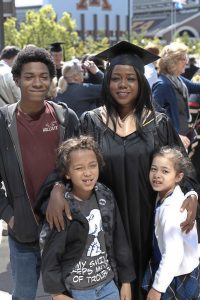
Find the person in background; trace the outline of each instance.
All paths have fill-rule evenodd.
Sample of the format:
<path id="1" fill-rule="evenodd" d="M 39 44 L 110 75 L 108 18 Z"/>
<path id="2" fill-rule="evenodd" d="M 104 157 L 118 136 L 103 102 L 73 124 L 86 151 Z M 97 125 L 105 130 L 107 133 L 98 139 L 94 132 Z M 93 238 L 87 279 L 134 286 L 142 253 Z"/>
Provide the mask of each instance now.
<path id="1" fill-rule="evenodd" d="M 181 75 L 186 78 L 190 80 L 192 79 L 194 75 L 198 72 L 199 68 L 199 67 L 196 66 L 197 63 L 195 57 L 190 57 L 187 65 L 186 66 L 185 70 Z"/>
<path id="2" fill-rule="evenodd" d="M 73 109 L 76 113 L 79 118 L 83 112 L 88 111 L 100 106 L 101 89 L 102 85 L 100 84 L 83 83 L 84 78 L 83 74 L 83 70 L 81 62 L 77 59 L 75 59 L 64 63 L 62 71 L 62 76 L 59 80 L 58 84 L 57 95 L 54 102 L 63 102 L 67 104 L 69 108 Z M 92 72 L 98 70 L 94 63 L 87 60 L 84 64 L 86 68 Z"/>
<path id="3" fill-rule="evenodd" d="M 82 66 L 84 73 L 84 83 L 102 84 L 103 79 L 105 70 L 105 64 L 103 60 L 99 58 L 96 58 L 95 55 L 91 55 L 87 54 L 82 58 L 81 63 L 82 61 Z M 93 65 L 93 69 L 92 67 Z"/>
<path id="4" fill-rule="evenodd" d="M 13 300 L 35 300 L 40 270 L 41 260 L 39 244 L 39 218 L 33 211 L 38 191 L 49 173 L 53 172 L 56 158 L 55 151 L 62 140 L 72 136 L 74 128 L 78 121 L 77 116 L 68 108 L 45 100 L 49 90 L 51 82 L 55 75 L 55 65 L 49 52 L 42 48 L 32 47 L 26 47 L 18 53 L 12 68 L 12 74 L 16 85 L 20 88 L 21 94 L 20 100 L 16 103 L 2 107 L 0 110 L 0 181 L 4 183 L 5 187 L 1 183 L 0 190 L 0 219 L 3 219 L 8 225 L 10 258 L 14 287 L 12 297 Z"/>
<path id="5" fill-rule="evenodd" d="M 148 291 L 147 300 L 161 300 L 159 299 L 183 300 L 187 299 L 195 300 L 199 300 L 200 284 L 200 276 L 197 229 L 195 224 L 193 228 L 187 235 L 181 231 L 180 224 L 186 216 L 186 211 L 180 213 L 180 208 L 185 198 L 180 186 L 180 182 L 184 180 L 185 176 L 191 172 L 193 168 L 191 162 L 188 157 L 185 157 L 179 149 L 174 147 L 172 148 L 167 146 L 160 149 L 154 153 L 149 175 L 150 183 L 154 191 L 158 192 L 155 213 L 155 225 L 152 244 L 153 250 L 152 256 L 144 276 L 143 284 L 143 288 Z"/>
<path id="6" fill-rule="evenodd" d="M 158 79 L 157 69 L 156 64 L 157 62 L 153 62 L 144 66 L 145 70 L 145 76 L 147 79 L 151 88 L 152 88 L 153 85 Z M 148 51 L 153 54 L 158 56 L 160 51 L 158 46 L 157 45 L 152 43 L 148 43 L 144 49 Z"/>
<path id="7" fill-rule="evenodd" d="M 184 44 L 175 42 L 168 45 L 163 48 L 160 54 L 160 59 L 158 62 L 158 71 L 159 77 L 156 83 L 152 86 L 153 99 L 157 105 L 166 110 L 164 111 L 169 117 L 173 125 L 180 137 L 185 148 L 188 149 L 192 140 L 191 133 L 189 129 L 189 122 L 190 118 L 188 104 L 189 94 L 194 93 L 200 93 L 200 83 L 194 83 L 181 76 L 185 69 L 188 60 L 187 53 L 188 47 Z"/>
<path id="8" fill-rule="evenodd" d="M 55 101 L 54 100 L 57 96 L 58 87 L 57 86 L 58 82 L 57 84 L 57 77 L 55 76 L 52 80 L 49 91 L 47 95 L 47 100 L 51 101 Z"/>
<path id="9" fill-rule="evenodd" d="M 56 42 L 51 44 L 50 45 L 50 53 L 52 57 L 56 67 L 56 72 L 57 82 L 59 79 L 62 75 L 63 58 L 63 50 L 61 45 L 65 43 L 61 42 Z"/>
<path id="10" fill-rule="evenodd" d="M 14 103 L 20 100 L 20 90 L 15 83 L 12 76 L 11 69 L 15 59 L 20 50 L 20 49 L 15 46 L 7 46 L 1 51 L 0 58 L 0 107 L 5 105 L 8 104 Z"/>
<path id="11" fill-rule="evenodd" d="M 78 138 L 69 139 L 61 144 L 57 153 L 57 162 L 58 170 L 62 176 L 66 178 L 65 197 L 70 206 L 73 217 L 71 221 L 65 217 L 65 231 L 59 232 L 54 229 L 50 230 L 48 223 L 45 223 L 41 232 L 42 256 L 42 275 L 44 290 L 52 295 L 54 300 L 63 300 L 67 299 L 84 300 L 96 300 L 100 299 L 111 300 L 131 300 L 131 287 L 130 282 L 135 279 L 135 273 L 130 248 L 128 244 L 118 209 L 112 192 L 105 186 L 98 182 L 99 171 L 103 164 L 103 158 L 98 146 L 91 137 L 85 136 Z M 117 285 L 120 284 L 120 298 Z"/>
<path id="12" fill-rule="evenodd" d="M 100 173 L 99 181 L 109 187 L 113 192 L 117 202 L 131 249 L 136 273 L 136 279 L 132 284 L 132 299 L 142 300 L 146 299 L 146 293 L 141 287 L 143 276 L 151 254 L 151 242 L 153 223 L 153 214 L 156 196 L 149 183 L 149 171 L 152 155 L 155 149 L 161 145 L 182 145 L 181 141 L 167 116 L 159 112 L 155 112 L 152 103 L 150 87 L 144 75 L 144 66 L 159 58 L 142 48 L 125 41 L 123 41 L 96 55 L 105 60 L 109 61 L 105 74 L 102 89 L 102 97 L 103 105 L 95 110 L 86 112 L 80 117 L 79 133 L 93 136 L 102 150 L 105 165 Z M 60 179 L 58 175 L 53 181 L 47 180 L 41 191 L 38 205 L 42 205 L 42 195 L 50 193 L 50 198 L 46 213 L 47 220 L 51 226 L 55 225 L 58 230 L 64 229 L 63 218 L 63 212 L 69 211 L 67 204 L 63 196 L 64 192 L 64 187 L 63 183 L 53 184 Z M 193 226 L 196 215 L 197 199 L 196 194 L 188 196 L 181 209 L 187 208 L 188 214 L 187 219 L 180 225 L 183 231 L 189 231 Z M 184 192 L 195 190 L 197 185 L 194 178 L 187 177 L 185 185 L 183 186 Z"/>

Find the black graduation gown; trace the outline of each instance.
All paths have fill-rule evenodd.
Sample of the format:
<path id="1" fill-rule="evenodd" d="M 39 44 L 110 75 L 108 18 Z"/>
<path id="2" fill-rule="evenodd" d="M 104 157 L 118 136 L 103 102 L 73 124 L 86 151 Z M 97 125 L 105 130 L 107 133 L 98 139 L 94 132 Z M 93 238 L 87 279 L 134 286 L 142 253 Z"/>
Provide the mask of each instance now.
<path id="1" fill-rule="evenodd" d="M 85 134 L 89 134 L 93 135 L 100 145 L 102 149 L 104 159 L 106 164 L 101 173 L 99 181 L 104 183 L 113 191 L 116 198 L 128 238 L 131 245 L 137 278 L 133 285 L 133 299 L 139 300 L 146 299 L 146 294 L 141 288 L 141 283 L 151 252 L 153 221 L 153 212 L 155 201 L 155 195 L 149 183 L 149 172 L 152 154 L 155 148 L 162 145 L 181 145 L 180 139 L 164 114 L 158 113 L 155 121 L 152 113 L 149 117 L 143 129 L 143 137 L 140 136 L 137 131 L 125 137 L 121 137 L 107 127 L 102 121 L 100 116 L 99 109 L 83 114 L 80 120 L 81 132 Z"/>

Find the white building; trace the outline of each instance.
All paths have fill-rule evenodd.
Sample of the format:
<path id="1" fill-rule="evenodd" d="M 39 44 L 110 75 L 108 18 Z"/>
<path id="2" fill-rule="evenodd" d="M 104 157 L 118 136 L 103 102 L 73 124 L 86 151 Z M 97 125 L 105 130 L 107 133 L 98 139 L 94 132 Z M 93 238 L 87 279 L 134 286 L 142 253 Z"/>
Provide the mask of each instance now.
<path id="1" fill-rule="evenodd" d="M 42 5 L 51 4 L 57 14 L 57 17 L 59 20 L 62 16 L 63 12 L 67 12 L 71 15 L 72 19 L 76 20 L 76 29 L 82 39 L 84 39 L 88 35 L 92 35 L 96 39 L 101 39 L 103 35 L 114 41 L 117 41 L 121 35 L 130 33 L 130 23 L 132 8 L 132 0 L 124 0 L 126 1 L 118 0 L 61 0 L 43 0 Z"/>

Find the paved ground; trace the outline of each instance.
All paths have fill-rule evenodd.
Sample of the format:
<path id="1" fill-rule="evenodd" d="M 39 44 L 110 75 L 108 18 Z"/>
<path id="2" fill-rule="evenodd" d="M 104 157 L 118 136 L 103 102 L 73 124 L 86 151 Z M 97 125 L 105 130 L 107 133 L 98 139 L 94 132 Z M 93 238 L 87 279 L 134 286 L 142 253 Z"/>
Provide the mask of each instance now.
<path id="1" fill-rule="evenodd" d="M 0 300 L 11 300 L 12 282 L 11 270 L 9 260 L 9 254 L 8 241 L 7 237 L 2 237 L 1 233 L 2 231 L 2 225 L 0 220 Z M 49 300 L 52 298 L 51 297 L 44 293 L 41 282 L 40 280 L 39 284 L 36 299 L 39 300 Z"/>

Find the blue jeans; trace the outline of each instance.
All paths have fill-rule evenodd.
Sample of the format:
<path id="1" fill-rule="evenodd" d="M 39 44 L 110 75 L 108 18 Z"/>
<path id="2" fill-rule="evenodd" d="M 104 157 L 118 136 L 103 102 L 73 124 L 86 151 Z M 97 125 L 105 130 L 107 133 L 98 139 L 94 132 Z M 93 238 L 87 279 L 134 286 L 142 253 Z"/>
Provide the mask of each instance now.
<path id="1" fill-rule="evenodd" d="M 120 298 L 118 289 L 113 280 L 103 285 L 101 285 L 93 289 L 85 290 L 72 290 L 72 295 L 75 300 L 100 300 L 104 299 L 109 300 L 119 300 Z"/>
<path id="2" fill-rule="evenodd" d="M 41 259 L 39 245 L 25 245 L 16 241 L 9 237 L 10 259 L 13 279 L 14 281 L 14 287 L 12 297 L 13 300 L 35 300 L 40 273 Z"/>

